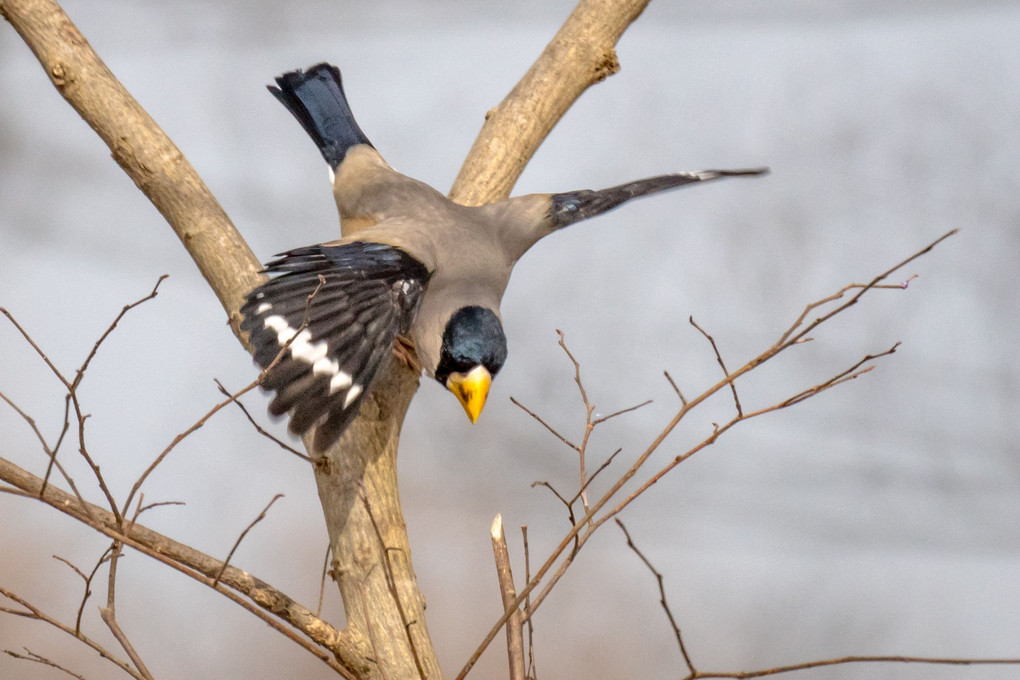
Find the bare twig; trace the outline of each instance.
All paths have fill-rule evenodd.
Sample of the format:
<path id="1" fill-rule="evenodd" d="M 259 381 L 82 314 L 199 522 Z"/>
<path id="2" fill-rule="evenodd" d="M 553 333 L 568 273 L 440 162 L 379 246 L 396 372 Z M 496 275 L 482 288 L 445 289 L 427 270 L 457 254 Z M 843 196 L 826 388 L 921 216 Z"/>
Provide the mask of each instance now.
<path id="1" fill-rule="evenodd" d="M 860 663 L 892 663 L 965 666 L 974 665 L 1020 665 L 1020 658 L 954 658 L 884 655 L 871 656 L 853 655 L 848 656 L 812 661 L 766 669 L 740 672 L 700 672 L 695 675 L 688 676 L 691 680 L 712 678 L 723 679 L 749 679 L 789 673 L 796 671 L 840 665 Z"/>
<path id="2" fill-rule="evenodd" d="M 362 639 L 336 629 L 271 585 L 239 569 L 228 567 L 223 573 L 215 591 L 242 607 L 349 679 L 363 671 L 368 651 Z M 40 493 L 43 480 L 0 457 L 0 479 L 27 493 L 32 497 L 86 524 L 95 530 L 136 550 L 210 587 L 222 565 L 220 561 L 138 524 L 130 525 L 130 533 L 125 533 L 111 512 L 90 504 L 88 513 L 79 507 L 72 496 L 52 486 Z M 299 630 L 299 634 L 282 624 L 276 617 Z"/>
<path id="3" fill-rule="evenodd" d="M 792 396 L 790 403 L 781 402 L 754 412 L 737 415 L 725 424 L 715 426 L 711 434 L 650 477 L 638 489 L 600 517 L 594 518 L 637 473 L 690 411 L 746 373 L 774 358 L 786 349 L 804 340 L 809 332 L 856 302 L 867 291 L 880 286 L 881 282 L 901 268 L 931 250 L 941 242 L 957 232 L 952 230 L 862 286 L 854 297 L 802 328 L 803 321 L 811 310 L 836 299 L 857 284 L 845 288 L 839 293 L 809 305 L 775 344 L 710 387 L 692 400 L 682 400 L 682 407 L 631 465 L 571 528 L 518 595 L 515 606 L 529 596 L 544 580 L 569 547 L 574 546 L 531 602 L 527 617 L 531 616 L 570 566 L 579 549 L 603 523 L 614 516 L 678 464 L 711 444 L 737 423 L 803 401 L 802 393 Z M 886 352 L 867 356 L 849 369 L 806 391 L 812 396 L 860 375 L 865 369 L 860 368 L 864 363 L 893 352 L 894 348 Z M 509 615 L 505 614 L 495 622 L 460 672 L 456 680 L 462 679 L 505 624 Z M 901 290 L 903 286 L 887 286 Z"/>
<path id="4" fill-rule="evenodd" d="M 491 525 L 490 534 L 497 574 L 497 579 L 504 608 L 514 607 L 506 626 L 508 663 L 510 680 L 525 680 L 524 648 L 521 611 L 513 604 L 516 597 L 516 590 L 513 579 L 508 549 L 504 535 L 501 515 L 497 514 Z"/>
<path id="5" fill-rule="evenodd" d="M 278 493 L 272 498 L 264 509 L 259 514 L 241 533 L 236 540 L 224 561 L 220 569 L 213 580 L 213 586 L 218 585 L 223 573 L 228 566 L 235 552 L 250 530 L 257 524 L 265 518 L 267 513 L 275 502 L 285 495 Z"/>
<path id="6" fill-rule="evenodd" d="M 135 496 L 149 476 L 184 439 L 205 425 L 208 420 L 226 406 L 233 402 L 239 397 L 258 386 L 260 380 L 256 380 L 214 406 L 204 415 L 189 427 L 177 435 L 171 442 L 150 464 L 141 474 L 132 487 L 124 504 L 124 513 L 130 507 Z"/>
<path id="7" fill-rule="evenodd" d="M 674 634 L 678 647 L 690 673 L 689 677 L 697 677 L 697 673 L 683 640 L 679 627 L 669 606 L 665 592 L 663 576 L 652 564 L 648 558 L 638 549 L 626 527 L 620 519 L 616 518 L 616 522 L 626 537 L 627 544 L 653 574 L 657 581 L 660 595 L 660 603 L 666 614 Z"/>
<path id="8" fill-rule="evenodd" d="M 309 463 L 314 463 L 313 459 L 290 446 L 260 426 L 255 420 L 241 401 L 235 399 L 234 402 L 242 412 L 253 427 L 259 434 L 269 439 L 283 449 Z M 230 396 L 230 391 L 229 393 L 219 380 L 214 380 L 220 392 L 225 396 Z"/>
<path id="9" fill-rule="evenodd" d="M 595 405 L 589 400 L 581 378 L 579 363 L 565 344 L 565 334 L 557 328 L 556 332 L 559 339 L 558 344 L 563 350 L 574 367 L 574 381 L 577 386 L 586 411 L 585 420 L 585 428 L 581 443 L 576 448 L 579 460 L 579 481 L 578 485 L 583 509 L 586 513 L 589 508 L 586 492 L 584 490 L 587 485 L 586 460 L 587 445 L 594 427 L 592 416 L 595 410 Z"/>
<path id="10" fill-rule="evenodd" d="M 170 276 L 167 274 L 162 274 L 158 279 L 150 293 L 136 301 L 124 306 L 112 322 L 94 344 L 91 350 L 79 368 L 76 372 L 76 377 L 69 387 L 69 391 L 73 391 L 81 382 L 89 365 L 96 354 L 100 346 L 113 331 L 126 314 L 131 310 L 147 301 L 154 299 L 157 295 L 158 288 L 163 281 Z"/>
<path id="11" fill-rule="evenodd" d="M 513 404 L 524 411 L 538 422 L 563 443 L 575 451 L 579 450 L 579 447 L 562 435 L 535 413 L 512 396 L 509 398 Z"/>
<path id="12" fill-rule="evenodd" d="M 390 549 L 386 544 L 366 494 L 362 492 L 361 499 L 364 507 L 371 521 L 383 558 L 382 564 L 385 570 L 387 585 L 401 619 L 405 631 L 406 639 L 414 661 L 418 675 L 422 680 L 426 680 L 426 674 L 414 638 L 411 634 L 410 628 L 415 622 L 408 619 L 401 597 L 394 578 L 393 570 L 390 560 Z"/>
<path id="13" fill-rule="evenodd" d="M 524 611 L 526 615 L 526 623 L 528 631 L 528 665 L 526 676 L 530 680 L 537 680 L 537 672 L 535 664 L 534 647 L 534 632 L 533 621 L 530 615 L 530 596 L 526 596 L 523 602 Z M 527 525 L 522 525 L 521 527 L 525 566 L 525 583 L 531 582 L 530 556 Z"/>
<path id="14" fill-rule="evenodd" d="M 51 667 L 61 671 L 79 680 L 85 680 L 84 676 L 77 674 L 53 661 L 31 651 L 27 648 L 23 648 L 26 654 L 22 654 L 9 650 L 3 650 L 6 654 L 16 659 L 31 661 L 37 663 Z"/>
<path id="15" fill-rule="evenodd" d="M 0 594 L 24 608 L 23 611 L 6 607 L 0 607 L 0 611 L 27 618 L 42 621 L 59 630 L 79 640 L 100 654 L 100 656 L 107 659 L 138 680 L 147 680 L 126 662 L 115 656 L 93 639 L 48 615 L 43 612 L 30 603 L 11 591 L 0 586 Z"/>
<path id="16" fill-rule="evenodd" d="M 574 497 L 570 499 L 569 503 L 570 507 L 579 498 L 581 494 L 596 478 L 601 472 L 608 468 L 608 467 L 616 457 L 616 456 L 622 452 L 622 448 L 618 448 L 590 475 L 584 487 L 578 490 Z"/>
<path id="17" fill-rule="evenodd" d="M 611 419 L 637 410 L 654 402 L 651 398 L 647 400 L 636 405 L 624 408 L 604 416 L 596 417 L 592 422 L 593 426 L 603 423 Z"/>
<path id="18" fill-rule="evenodd" d="M 177 435 L 171 443 L 161 452 L 138 478 L 132 488 L 124 505 L 125 510 L 130 507 L 133 498 L 148 477 L 163 461 L 177 445 L 187 437 L 202 427 L 214 415 L 224 407 L 236 401 L 239 397 L 260 385 L 264 378 L 278 363 L 289 350 L 292 343 L 307 326 L 312 302 L 326 281 L 320 273 L 318 277 L 318 285 L 307 297 L 302 322 L 295 334 L 286 341 L 272 361 L 260 374 L 256 380 L 216 405 L 197 421 L 184 431 Z"/>
<path id="19" fill-rule="evenodd" d="M 743 415 L 743 413 L 735 383 L 731 379 L 714 337 L 705 331 L 702 327 L 697 324 L 691 315 L 688 322 L 701 333 L 710 343 L 718 363 L 722 370 L 724 375 L 728 380 L 735 406 L 738 415 Z"/>
<path id="20" fill-rule="evenodd" d="M 123 543 L 115 540 L 109 550 L 109 565 L 107 595 L 107 606 L 99 609 L 101 619 L 106 623 L 114 637 L 120 644 L 140 674 L 148 680 L 154 680 L 141 657 L 120 626 L 116 619 L 116 583 L 117 569 L 122 552 Z"/>
<path id="21" fill-rule="evenodd" d="M 63 384 L 66 389 L 71 390 L 71 384 L 36 343 L 29 334 L 17 321 L 7 309 L 0 307 L 0 314 L 6 316 L 30 346 L 44 362 L 50 370 L 58 379 Z"/>
<path id="22" fill-rule="evenodd" d="M 677 395 L 681 402 L 681 406 L 686 406 L 687 402 L 686 398 L 684 396 L 674 380 L 668 371 L 664 371 L 664 375 L 667 380 Z"/>
<path id="23" fill-rule="evenodd" d="M 332 545 L 327 545 L 321 574 L 319 594 L 317 608 L 314 615 L 321 618 L 324 599 L 325 586 L 326 582 L 326 578 L 329 572 L 329 567 L 332 550 Z"/>
<path id="24" fill-rule="evenodd" d="M 46 441 L 35 421 L 14 402 L 0 391 L 0 396 L 30 427 L 42 446 L 49 460 L 41 491 L 45 491 L 52 468 L 56 467 L 80 503 L 83 509 L 88 506 L 78 489 L 73 479 L 59 462 L 56 456 L 60 444 L 69 428 L 69 411 L 70 397 L 65 400 L 64 424 L 56 444 L 51 448 Z"/>
<path id="25" fill-rule="evenodd" d="M 91 571 L 87 576 L 73 564 L 64 558 L 54 554 L 52 557 L 70 567 L 84 582 L 85 586 L 85 590 L 77 612 L 74 629 L 76 634 L 80 633 L 81 629 L 81 623 L 86 603 L 91 594 L 91 583 L 101 566 L 109 559 L 111 549 L 107 548 L 103 553 Z"/>

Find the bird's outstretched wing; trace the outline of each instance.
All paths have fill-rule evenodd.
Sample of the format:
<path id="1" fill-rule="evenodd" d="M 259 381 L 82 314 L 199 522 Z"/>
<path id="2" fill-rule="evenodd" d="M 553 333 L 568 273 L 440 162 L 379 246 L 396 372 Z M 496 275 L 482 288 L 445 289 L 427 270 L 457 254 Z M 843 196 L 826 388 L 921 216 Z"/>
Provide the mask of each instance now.
<path id="1" fill-rule="evenodd" d="M 265 368 L 272 366 L 263 380 L 262 388 L 276 392 L 269 411 L 276 416 L 291 412 L 290 430 L 299 435 L 318 423 L 314 447 L 320 451 L 334 442 L 358 410 L 360 402 L 381 364 L 390 354 L 397 334 L 408 331 L 428 282 L 429 274 L 423 264 L 398 248 L 376 243 L 355 242 L 338 245 L 319 245 L 288 251 L 266 265 L 266 272 L 277 276 L 250 293 L 240 312 L 245 316 L 240 329 L 249 333 L 256 363 Z"/>

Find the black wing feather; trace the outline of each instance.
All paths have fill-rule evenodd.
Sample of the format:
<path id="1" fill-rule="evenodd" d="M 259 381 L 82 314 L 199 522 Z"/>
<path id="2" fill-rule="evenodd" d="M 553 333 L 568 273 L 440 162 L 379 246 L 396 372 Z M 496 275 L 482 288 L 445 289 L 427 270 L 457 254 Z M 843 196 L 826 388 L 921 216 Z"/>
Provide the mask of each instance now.
<path id="1" fill-rule="evenodd" d="M 265 369 L 280 357 L 263 378 L 262 388 L 277 393 L 268 410 L 274 415 L 291 414 L 289 429 L 298 435 L 319 424 L 314 444 L 320 451 L 333 443 L 358 411 L 359 405 L 383 361 L 389 356 L 397 334 L 408 331 L 430 277 L 424 265 L 400 249 L 383 244 L 357 242 L 334 246 L 320 245 L 285 252 L 266 265 L 266 271 L 275 277 L 249 294 L 241 310 L 244 317 L 240 328 L 249 334 L 255 361 Z"/>

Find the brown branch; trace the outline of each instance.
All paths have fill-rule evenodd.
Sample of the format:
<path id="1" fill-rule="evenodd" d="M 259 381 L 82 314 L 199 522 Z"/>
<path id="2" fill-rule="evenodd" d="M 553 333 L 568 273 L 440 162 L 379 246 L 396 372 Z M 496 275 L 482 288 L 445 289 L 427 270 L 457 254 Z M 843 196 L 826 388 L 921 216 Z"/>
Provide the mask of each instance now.
<path id="1" fill-rule="evenodd" d="M 350 678 L 365 672 L 367 653 L 364 640 L 350 631 L 338 631 L 273 586 L 237 568 L 228 567 L 223 573 L 216 591 L 247 610 L 319 658 L 339 672 Z M 73 496 L 50 485 L 40 497 L 41 479 L 0 457 L 0 479 L 102 533 L 210 587 L 222 565 L 220 561 L 138 524 L 131 524 L 127 533 L 122 533 L 114 514 L 98 506 L 89 504 L 86 511 L 79 507 Z M 303 634 L 307 640 L 279 622 L 292 626 Z M 89 513 L 96 518 L 93 522 Z"/>
<path id="2" fill-rule="evenodd" d="M 497 580 L 504 610 L 512 612 L 506 624 L 507 648 L 510 680 L 525 680 L 523 625 L 521 612 L 514 603 L 516 595 L 508 549 L 503 531 L 502 516 L 497 514 L 491 525 L 490 534 L 496 568 Z"/>
<path id="3" fill-rule="evenodd" d="M 696 677 L 697 673 L 683 640 L 681 632 L 668 603 L 664 587 L 664 580 L 662 575 L 634 543 L 628 530 L 621 520 L 617 517 L 616 522 L 626 537 L 627 545 L 642 561 L 656 579 L 660 595 L 660 603 L 668 619 L 679 649 L 690 673 L 689 677 Z"/>
<path id="4" fill-rule="evenodd" d="M 110 553 L 110 548 L 107 548 L 100 557 L 96 564 L 88 576 L 87 576 L 71 562 L 57 555 L 51 556 L 69 567 L 85 582 L 85 590 L 77 612 L 74 630 L 77 635 L 81 630 L 81 622 L 86 604 L 88 599 L 91 595 L 91 583 L 101 566 L 109 559 Z"/>
<path id="5" fill-rule="evenodd" d="M 159 287 L 162 282 L 170 276 L 167 274 L 163 274 L 158 279 L 153 288 L 149 294 L 132 303 L 125 305 L 106 329 L 96 341 L 86 358 L 76 372 L 76 377 L 69 387 L 69 390 L 74 390 L 81 382 L 90 363 L 97 353 L 99 348 L 109 335 L 113 332 L 120 322 L 129 311 L 145 302 L 153 299 L 157 296 Z"/>
<path id="6" fill-rule="evenodd" d="M 486 114 L 485 122 L 450 192 L 452 200 L 467 205 L 477 205 L 507 196 L 529 160 L 553 127 L 586 89 L 620 70 L 614 47 L 623 32 L 642 12 L 649 0 L 582 0 L 525 75 L 500 104 Z"/>
<path id="7" fill-rule="evenodd" d="M 687 401 L 676 383 L 668 371 L 664 371 L 664 375 L 665 377 L 680 400 L 682 406 L 686 406 Z"/>
<path id="8" fill-rule="evenodd" d="M 220 569 L 213 580 L 214 587 L 218 584 L 231 559 L 239 546 L 251 529 L 265 518 L 267 513 L 275 502 L 285 496 L 278 492 L 269 502 L 267 505 L 251 523 L 243 530 L 236 540 L 224 561 Z"/>
<path id="9" fill-rule="evenodd" d="M 56 89 L 108 146 L 115 160 L 170 224 L 229 314 L 232 328 L 238 336 L 239 309 L 245 294 L 264 279 L 259 263 L 194 169 L 169 138 L 119 82 L 55 0 L 0 0 L 0 11 L 33 52 Z"/>
<path id="10" fill-rule="evenodd" d="M 186 438 L 205 425 L 208 420 L 226 406 L 236 401 L 236 399 L 259 385 L 259 380 L 257 379 L 226 399 L 216 404 L 198 420 L 176 436 L 165 449 L 159 453 L 134 483 L 125 501 L 123 513 L 130 507 L 135 496 L 140 490 L 145 481 L 176 447 Z"/>
<path id="11" fill-rule="evenodd" d="M 116 584 L 117 568 L 122 552 L 123 543 L 115 540 L 109 551 L 109 568 L 107 594 L 107 605 L 99 610 L 101 618 L 131 660 L 140 675 L 147 680 L 154 680 L 145 663 L 116 620 Z"/>
<path id="12" fill-rule="evenodd" d="M 575 444 L 562 435 L 546 422 L 538 415 L 520 402 L 511 395 L 510 401 L 516 406 L 522 410 L 534 419 L 567 446 L 576 451 L 579 451 L 579 446 Z"/>
<path id="13" fill-rule="evenodd" d="M 61 671 L 79 680 L 85 680 L 84 676 L 76 673 L 62 666 L 57 663 L 31 651 L 27 648 L 23 648 L 26 654 L 22 654 L 9 650 L 4 650 L 5 653 L 13 658 L 17 659 L 30 661 L 51 667 Z"/>
<path id="14" fill-rule="evenodd" d="M 722 357 L 714 337 L 705 331 L 702 327 L 697 324 L 691 315 L 688 322 L 701 333 L 710 343 L 716 358 L 717 362 L 722 369 L 724 376 L 728 379 L 736 411 L 738 415 L 743 415 L 742 409 L 734 381 L 730 379 L 729 372 Z"/>
<path id="15" fill-rule="evenodd" d="M 595 517 L 637 473 L 690 411 L 744 374 L 779 355 L 784 350 L 804 340 L 807 331 L 816 328 L 850 306 L 866 292 L 876 287 L 886 278 L 910 262 L 933 249 L 936 245 L 956 232 L 954 229 L 865 284 L 854 298 L 821 317 L 801 332 L 795 332 L 811 309 L 838 298 L 841 293 L 810 305 L 778 342 L 724 378 L 690 401 L 683 400 L 683 406 L 632 464 L 567 533 L 515 599 L 515 607 L 519 605 L 543 580 L 570 545 L 574 546 L 530 605 L 528 612 L 529 619 L 572 563 L 579 550 L 603 523 L 613 517 L 678 464 L 711 444 L 737 423 L 803 401 L 796 398 L 789 404 L 780 403 L 754 412 L 736 416 L 726 424 L 714 427 L 713 433 L 649 478 L 640 488 L 596 520 Z M 812 396 L 856 377 L 865 371 L 857 370 L 864 362 L 895 352 L 895 345 L 891 350 L 875 355 L 869 355 L 849 369 L 810 389 Z M 458 680 L 462 679 L 505 624 L 509 615 L 505 613 L 489 630 L 458 676 Z"/>
<path id="16" fill-rule="evenodd" d="M 45 490 L 53 466 L 59 471 L 83 508 L 88 506 L 82 496 L 73 480 L 56 458 L 60 443 L 69 428 L 69 398 L 65 400 L 64 426 L 56 444 L 50 448 L 34 420 L 14 402 L 0 391 L 0 398 L 8 404 L 27 423 L 34 433 L 42 446 L 49 460 L 46 473 L 43 479 L 42 490 Z"/>
<path id="17" fill-rule="evenodd" d="M 241 401 L 235 399 L 234 403 L 240 409 L 257 433 L 267 438 L 286 451 L 309 463 L 314 463 L 314 459 L 298 451 L 267 431 L 258 424 Z M 219 380 L 214 380 L 220 392 L 227 397 L 231 396 L 230 392 L 225 388 Z M 293 337 L 297 337 L 296 332 Z M 288 343 L 292 341 L 292 337 Z M 261 373 L 264 375 L 265 371 Z"/>
<path id="18" fill-rule="evenodd" d="M 593 426 L 598 425 L 618 416 L 626 414 L 637 410 L 654 402 L 650 399 L 649 399 L 636 405 L 624 408 L 604 416 L 596 417 L 592 422 Z"/>
<path id="19" fill-rule="evenodd" d="M 409 619 L 396 585 L 394 569 L 390 559 L 391 548 L 386 545 L 385 540 L 378 524 L 373 514 L 370 503 L 366 495 L 362 493 L 361 500 L 370 519 L 380 548 L 384 557 L 383 565 L 390 594 L 400 616 L 410 652 L 414 661 L 418 677 L 422 680 L 426 680 L 426 672 L 419 654 L 414 637 L 411 633 L 411 627 L 417 622 Z"/>
<path id="20" fill-rule="evenodd" d="M 850 656 L 805 662 L 785 666 L 749 671 L 727 672 L 705 672 L 697 671 L 692 662 L 678 625 L 668 603 L 665 592 L 663 576 L 637 547 L 625 525 L 617 517 L 616 522 L 625 535 L 628 547 L 637 555 L 656 578 L 660 595 L 660 603 L 667 616 L 679 649 L 689 671 L 683 680 L 697 680 L 711 678 L 744 679 L 756 678 L 830 666 L 858 663 L 912 663 L 938 665 L 1020 665 L 1020 658 L 1004 658 L 998 659 L 919 657 L 895 655 L 875 656 Z"/>
<path id="21" fill-rule="evenodd" d="M 0 607 L 0 611 L 14 615 L 41 621 L 79 640 L 94 650 L 103 658 L 108 660 L 138 680 L 147 680 L 126 662 L 112 654 L 100 644 L 82 633 L 62 623 L 58 620 L 46 614 L 23 598 L 5 588 L 0 587 L 0 594 L 24 608 L 24 610 L 17 610 L 5 607 Z"/>
<path id="22" fill-rule="evenodd" d="M 862 654 L 814 661 L 759 670 L 740 672 L 701 672 L 687 677 L 691 680 L 712 678 L 739 679 L 758 678 L 804 670 L 832 666 L 859 663 L 895 663 L 962 666 L 969 665 L 1020 665 L 1020 658 L 953 658 L 886 655 L 866 656 Z"/>
<path id="23" fill-rule="evenodd" d="M 331 553 L 331 546 L 327 546 L 321 574 L 319 594 L 317 608 L 314 615 L 321 618 L 322 610 L 324 601 L 326 578 L 328 573 Z"/>
<path id="24" fill-rule="evenodd" d="M 526 623 L 528 630 L 528 668 L 525 676 L 531 680 L 537 679 L 537 673 L 535 665 L 534 650 L 534 632 L 533 621 L 530 615 L 531 604 L 530 599 L 530 595 L 526 595 L 523 601 L 524 612 L 526 613 Z M 525 567 L 525 582 L 529 583 L 531 579 L 530 556 L 527 525 L 522 525 L 521 528 Z"/>
<path id="25" fill-rule="evenodd" d="M 577 387 L 585 409 L 585 422 L 584 433 L 580 444 L 576 448 L 579 459 L 579 482 L 578 487 L 583 509 L 586 513 L 589 506 L 585 490 L 587 486 L 586 459 L 587 446 L 595 426 L 592 417 L 596 406 L 590 402 L 581 377 L 580 364 L 570 351 L 565 342 L 565 334 L 557 328 L 558 343 L 574 367 L 574 381 Z"/>

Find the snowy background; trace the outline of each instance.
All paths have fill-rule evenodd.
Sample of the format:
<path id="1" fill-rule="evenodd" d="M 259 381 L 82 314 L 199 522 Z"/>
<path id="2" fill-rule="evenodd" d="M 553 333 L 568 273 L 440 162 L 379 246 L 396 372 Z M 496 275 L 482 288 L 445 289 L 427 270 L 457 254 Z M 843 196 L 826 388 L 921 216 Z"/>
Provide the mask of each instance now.
<path id="1" fill-rule="evenodd" d="M 568 526 L 559 504 L 535 479 L 568 490 L 576 475 L 572 453 L 508 401 L 511 394 L 575 438 L 584 415 L 554 329 L 562 329 L 602 414 L 654 398 L 654 404 L 596 430 L 591 456 L 624 447 L 615 469 L 642 450 L 678 408 L 664 369 L 693 397 L 720 376 L 708 344 L 686 323 L 690 314 L 715 337 L 732 369 L 771 344 L 807 303 L 882 271 L 954 227 L 962 231 L 902 273 L 921 275 L 907 291 L 881 291 L 746 383 L 745 409 L 796 392 L 902 340 L 901 350 L 866 377 L 783 413 L 747 423 L 683 465 L 623 514 L 636 541 L 662 573 L 694 661 L 703 670 L 743 670 L 848 654 L 1020 657 L 1020 307 L 1016 288 L 1020 251 L 1020 5 L 1014 2 L 730 2 L 654 3 L 618 43 L 622 72 L 587 92 L 551 134 L 515 188 L 515 193 L 596 188 L 673 170 L 769 165 L 771 176 L 690 188 L 639 202 L 544 241 L 519 265 L 502 306 L 512 354 L 476 427 L 436 383 L 422 384 L 405 426 L 400 464 L 405 510 L 431 630 L 446 674 L 454 675 L 500 612 L 487 531 L 494 513 L 503 513 L 521 578 L 519 525 L 528 524 L 533 560 L 545 555 Z M 263 87 L 279 72 L 325 60 L 340 64 L 360 126 L 394 167 L 446 191 L 489 109 L 508 91 L 569 14 L 572 2 L 179 2 L 66 0 L 64 7 L 108 65 L 190 159 L 260 257 L 336 236 L 336 216 L 322 161 L 301 129 Z M 120 499 L 159 450 L 218 401 L 214 377 L 237 389 L 257 374 L 226 326 L 225 315 L 169 227 L 110 158 L 106 147 L 61 99 L 13 29 L 3 24 L 0 40 L 0 301 L 69 375 L 124 304 L 146 295 L 160 274 L 170 273 L 157 299 L 132 312 L 96 357 L 82 388 L 89 446 Z M 147 513 L 146 524 L 219 557 L 276 492 L 286 494 L 240 548 L 233 562 L 315 608 L 326 537 L 308 468 L 254 433 L 237 410 L 224 411 L 178 448 L 146 485 L 146 500 L 187 502 Z M 654 585 L 615 527 L 605 527 L 535 618 L 539 675 L 546 678 L 680 677 L 681 664 Z M 148 559 L 130 554 L 121 566 L 118 617 L 157 677 L 332 678 L 328 669 L 224 599 Z M 0 494 L 0 582 L 63 620 L 74 620 L 81 583 L 52 553 L 90 568 L 107 542 L 35 502 Z M 62 413 L 61 387 L 9 323 L 0 323 L 0 388 L 55 438 Z M 94 679 L 116 675 L 97 655 L 42 625 L 2 616 L 0 648 L 38 652 Z M 857 666 L 814 671 L 811 678 L 1013 678 L 1020 669 Z M 26 424 L 0 403 L 0 454 L 38 473 L 45 461 Z M 731 413 L 725 394 L 667 442 L 652 464 L 662 464 Z M 0 678 L 52 678 L 56 672 L 0 655 Z M 503 678 L 505 657 L 497 640 L 474 674 Z M 85 629 L 114 646 L 95 612 L 106 590 L 97 586 Z M 342 624 L 337 596 L 328 594 L 326 614 Z M 264 421 L 265 398 L 245 400 Z"/>

